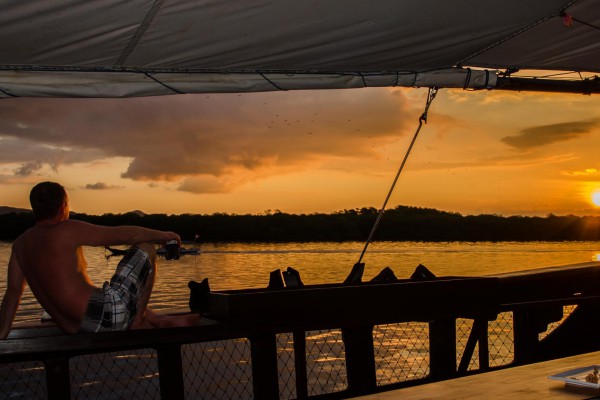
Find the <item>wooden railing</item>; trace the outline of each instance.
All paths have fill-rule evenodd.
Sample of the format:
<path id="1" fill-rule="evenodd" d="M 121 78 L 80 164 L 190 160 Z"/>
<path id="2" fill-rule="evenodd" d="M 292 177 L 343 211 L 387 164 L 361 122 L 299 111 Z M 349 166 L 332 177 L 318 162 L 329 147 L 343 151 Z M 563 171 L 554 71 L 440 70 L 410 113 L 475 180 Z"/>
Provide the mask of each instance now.
<path id="1" fill-rule="evenodd" d="M 448 277 L 427 281 L 404 280 L 384 284 L 322 285 L 272 291 L 264 290 L 244 290 L 209 293 L 206 315 L 201 324 L 195 327 L 88 334 L 65 335 L 52 325 L 41 325 L 13 330 L 8 339 L 0 342 L 0 365 L 40 359 L 44 364 L 47 395 L 48 399 L 71 399 L 70 359 L 82 355 L 137 349 L 152 349 L 156 351 L 161 398 L 174 400 L 186 398 L 181 347 L 188 344 L 245 338 L 250 342 L 252 397 L 259 400 L 281 399 L 277 335 L 284 333 L 292 334 L 293 340 L 295 394 L 291 398 L 343 398 L 454 377 L 600 349 L 597 329 L 600 318 L 600 263 L 587 263 L 579 265 L 476 278 Z M 428 324 L 428 373 L 422 378 L 378 386 L 374 347 L 373 326 L 414 322 Z M 307 369 L 307 331 L 340 329 L 344 348 L 342 368 L 347 381 L 346 389 L 312 396 Z M 490 361 L 488 323 L 495 320 L 499 313 L 512 313 L 514 348 L 514 360 L 492 368 Z M 458 319 L 472 321 L 470 333 L 461 357 L 457 358 L 457 323 Z M 578 306 L 569 318 L 543 340 L 539 340 L 539 333 L 545 331 L 548 324 L 560 320 L 566 305 Z M 478 368 L 468 368 L 478 347 Z"/>

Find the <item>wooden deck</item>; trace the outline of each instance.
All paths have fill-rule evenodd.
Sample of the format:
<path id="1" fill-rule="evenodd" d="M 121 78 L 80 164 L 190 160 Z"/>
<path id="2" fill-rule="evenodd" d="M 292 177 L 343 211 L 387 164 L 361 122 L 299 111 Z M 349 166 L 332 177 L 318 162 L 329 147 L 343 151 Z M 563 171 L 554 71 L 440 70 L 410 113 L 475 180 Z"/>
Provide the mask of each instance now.
<path id="1" fill-rule="evenodd" d="M 496 371 L 443 381 L 387 392 L 359 397 L 360 400 L 429 400 L 438 399 L 451 400 L 500 399 L 527 400 L 554 399 L 558 400 L 577 399 L 600 399 L 600 390 L 596 389 L 582 388 L 567 385 L 563 382 L 549 379 L 548 376 L 573 369 L 584 367 L 600 363 L 600 352 L 595 352 L 580 355 Z"/>

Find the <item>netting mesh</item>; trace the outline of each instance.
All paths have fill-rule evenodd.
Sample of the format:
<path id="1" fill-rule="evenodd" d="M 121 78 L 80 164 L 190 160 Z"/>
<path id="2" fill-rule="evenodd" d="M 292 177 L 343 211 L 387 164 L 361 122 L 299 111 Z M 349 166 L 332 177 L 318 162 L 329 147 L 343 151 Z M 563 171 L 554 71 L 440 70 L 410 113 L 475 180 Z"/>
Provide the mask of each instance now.
<path id="1" fill-rule="evenodd" d="M 306 333 L 306 353 L 307 357 L 308 395 L 321 395 L 319 394 L 338 392 L 347 389 L 347 378 L 345 360 L 345 351 L 341 333 L 341 330 L 332 330 L 310 331 Z"/>
<path id="2" fill-rule="evenodd" d="M 9 364 L 4 364 L 0 365 L 0 399 L 47 399 L 45 373 L 43 362 L 35 362 L 20 362 Z"/>
<path id="3" fill-rule="evenodd" d="M 488 322 L 487 326 L 489 361 L 489 368 L 498 367 L 510 364 L 514 359 L 514 336 L 512 314 L 511 312 L 505 312 L 499 314 L 496 320 Z M 456 323 L 457 355 L 457 360 L 460 361 L 463 356 L 468 339 L 473 328 L 473 319 L 457 319 Z M 467 369 L 468 371 L 481 369 L 480 361 L 480 344 L 478 341 Z"/>
<path id="4" fill-rule="evenodd" d="M 456 320 L 456 340 L 457 360 L 459 363 L 464 354 L 467 343 L 473 327 L 474 320 L 470 319 L 464 319 L 460 318 Z M 479 369 L 479 341 L 476 346 L 468 366 L 467 369 L 468 371 L 475 370 Z"/>
<path id="5" fill-rule="evenodd" d="M 160 399 L 160 387 L 157 354 L 152 348 L 118 352 L 77 356 L 69 359 L 72 399 Z M 340 329 L 325 330 L 276 334 L 280 399 L 285 400 L 296 399 L 299 385 L 305 385 L 304 379 L 297 383 L 296 365 L 306 364 L 306 389 L 308 396 L 316 396 L 344 391 L 348 388 L 344 345 Z M 246 339 L 234 339 L 182 345 L 181 350 L 185 399 L 215 400 L 230 399 L 240 400 L 253 399 L 252 373 L 250 341 Z M 373 333 L 377 386 L 426 378 L 430 371 L 429 324 L 420 322 L 409 322 L 374 326 Z M 47 395 L 44 366 L 43 362 L 19 362 L 0 366 L 0 399 L 45 399 Z M 507 365 L 514 361 L 514 333 L 512 312 L 499 313 L 497 320 L 487 323 L 489 362 L 491 368 Z M 461 361 L 473 324 L 473 319 L 456 319 L 456 334 L 457 361 Z M 306 360 L 296 360 L 293 340 L 304 341 L 306 352 Z M 540 335 L 540 339 L 551 333 L 577 306 L 564 306 L 564 319 L 549 325 L 548 330 Z M 468 365 L 469 370 L 479 370 L 479 342 Z"/>
<path id="6" fill-rule="evenodd" d="M 567 306 L 563 306 L 563 316 L 561 320 L 553 323 L 548 324 L 546 331 L 539 334 L 538 336 L 539 340 L 543 339 L 551 333 L 563 323 L 577 307 L 577 305 L 565 305 Z"/>
<path id="7" fill-rule="evenodd" d="M 490 367 L 497 367 L 507 365 L 514 361 L 514 337 L 513 316 L 513 312 L 504 312 L 499 314 L 496 320 L 488 322 L 488 333 L 489 359 Z"/>
<path id="8" fill-rule="evenodd" d="M 429 327 L 427 323 L 404 323 L 381 325 L 375 326 L 373 332 L 377 385 L 384 385 L 423 378 L 429 374 Z"/>
<path id="9" fill-rule="evenodd" d="M 135 400 L 160 399 L 160 387 L 156 351 L 149 349 L 77 356 L 70 359 L 71 390 L 73 399 L 100 399 L 104 400 L 121 399 Z"/>
<path id="10" fill-rule="evenodd" d="M 250 344 L 247 339 L 237 339 L 182 345 L 182 357 L 185 395 L 185 399 L 222 400 L 226 399 L 239 400 L 253 398 L 251 357 Z"/>
<path id="11" fill-rule="evenodd" d="M 280 399 L 285 400 L 296 398 L 296 376 L 294 348 L 294 337 L 292 333 L 283 333 L 278 335 L 277 336 L 277 350 L 278 360 L 279 382 L 279 389 Z M 305 339 L 302 336 L 300 340 Z"/>

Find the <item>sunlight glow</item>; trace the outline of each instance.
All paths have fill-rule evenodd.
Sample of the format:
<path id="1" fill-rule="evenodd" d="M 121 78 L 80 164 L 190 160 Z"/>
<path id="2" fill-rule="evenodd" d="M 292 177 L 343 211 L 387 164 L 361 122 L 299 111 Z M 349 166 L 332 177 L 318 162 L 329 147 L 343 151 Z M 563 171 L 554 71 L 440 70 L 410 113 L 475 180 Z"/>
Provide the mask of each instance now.
<path id="1" fill-rule="evenodd" d="M 598 191 L 592 194 L 592 200 L 593 204 L 600 207 L 600 191 Z"/>

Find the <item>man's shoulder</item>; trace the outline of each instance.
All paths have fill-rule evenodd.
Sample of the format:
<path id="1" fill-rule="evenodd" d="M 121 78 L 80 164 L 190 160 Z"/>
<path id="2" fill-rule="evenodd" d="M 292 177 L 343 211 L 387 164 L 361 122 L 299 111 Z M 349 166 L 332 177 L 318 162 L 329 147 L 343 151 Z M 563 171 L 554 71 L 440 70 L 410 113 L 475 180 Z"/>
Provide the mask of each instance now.
<path id="1" fill-rule="evenodd" d="M 87 228 L 97 226 L 83 221 L 73 220 L 65 220 L 50 226 L 40 226 L 36 225 L 30 228 L 15 240 L 15 242 L 19 240 L 25 241 L 28 237 L 35 238 L 41 236 L 46 236 L 50 235 L 51 237 L 55 238 L 64 234 L 78 233 Z"/>
<path id="2" fill-rule="evenodd" d="M 62 221 L 60 224 L 61 226 L 66 227 L 80 226 L 86 224 L 84 225 L 89 225 L 89 224 L 83 221 L 77 220 L 67 219 L 69 220 Z"/>
<path id="3" fill-rule="evenodd" d="M 13 242 L 13 246 L 17 246 L 26 241 L 28 237 L 32 236 L 35 232 L 36 230 L 36 226 L 29 228 L 15 239 Z"/>

